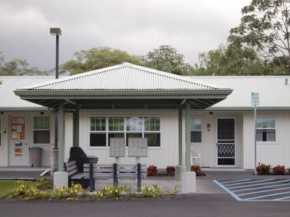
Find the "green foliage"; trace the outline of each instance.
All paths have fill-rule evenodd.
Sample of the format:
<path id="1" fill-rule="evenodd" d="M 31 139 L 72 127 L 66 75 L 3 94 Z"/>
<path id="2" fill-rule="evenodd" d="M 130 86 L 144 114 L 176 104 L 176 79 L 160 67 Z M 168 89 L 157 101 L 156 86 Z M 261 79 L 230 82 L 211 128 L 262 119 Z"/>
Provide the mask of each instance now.
<path id="1" fill-rule="evenodd" d="M 36 184 L 36 188 L 39 190 L 48 190 L 53 189 L 53 184 L 52 180 L 44 177 L 40 177 L 42 178 L 37 179 Z"/>
<path id="2" fill-rule="evenodd" d="M 5 75 L 46 75 L 47 73 L 46 71 L 42 71 L 34 67 L 30 67 L 26 60 L 19 59 L 15 59 L 8 61 L 6 61 L 4 56 L 0 51 L 0 76 Z"/>
<path id="3" fill-rule="evenodd" d="M 119 187 L 113 186 L 107 186 L 105 187 L 99 191 L 95 192 L 97 193 L 95 194 L 97 199 L 118 199 L 123 195 L 129 192 L 128 188 L 125 186 L 117 186 Z"/>
<path id="4" fill-rule="evenodd" d="M 148 53 L 144 58 L 144 62 L 145 66 L 149 67 L 154 68 L 161 71 L 170 72 L 174 74 L 185 75 L 191 74 L 192 67 L 184 61 L 184 57 L 183 55 L 178 53 L 176 49 L 168 45 L 163 45 L 159 47 L 159 48 L 149 52 Z"/>
<path id="5" fill-rule="evenodd" d="M 76 52 L 73 59 L 68 61 L 63 65 L 63 69 L 70 72 L 70 73 L 75 74 L 81 73 L 106 67 L 111 66 L 125 62 L 129 62 L 135 64 L 142 64 L 141 60 L 137 57 L 129 54 L 127 52 L 116 49 L 108 48 L 94 48 L 87 50 L 83 50 Z"/>
<path id="6" fill-rule="evenodd" d="M 271 65 L 261 59 L 253 48 L 241 47 L 236 44 L 231 44 L 226 47 L 221 47 L 215 50 L 211 50 L 207 53 L 202 53 L 200 56 L 200 61 L 199 65 L 195 65 L 194 74 L 209 75 L 262 75 L 269 74 L 273 73 L 274 69 Z"/>
<path id="7" fill-rule="evenodd" d="M 142 196 L 148 198 L 157 198 L 161 196 L 162 194 L 162 192 L 158 185 L 147 185 L 143 187 L 142 188 Z"/>
<path id="8" fill-rule="evenodd" d="M 41 183 L 40 184 L 38 180 L 36 183 L 28 182 L 18 182 L 15 190 L 8 195 L 7 196 L 7 197 L 12 198 L 23 199 L 27 200 L 46 199 L 66 199 L 68 200 L 75 199 L 79 198 L 84 191 L 81 185 L 77 184 L 70 186 L 72 187 L 67 187 L 59 188 L 54 190 L 50 189 L 44 189 L 44 186 L 47 186 L 47 181 L 41 181 Z"/>
<path id="9" fill-rule="evenodd" d="M 283 63 L 283 68 L 278 69 L 290 72 L 290 28 L 290 2 L 287 0 L 252 0 L 250 4 L 242 8 L 242 16 L 240 25 L 231 29 L 229 40 L 230 43 L 235 43 L 255 49 L 265 57 L 270 63 L 274 57 L 286 57 L 284 61 L 277 63 L 279 68 Z M 272 61 L 271 65 L 273 66 L 276 63 Z M 281 59 L 277 58 L 276 62 Z"/>

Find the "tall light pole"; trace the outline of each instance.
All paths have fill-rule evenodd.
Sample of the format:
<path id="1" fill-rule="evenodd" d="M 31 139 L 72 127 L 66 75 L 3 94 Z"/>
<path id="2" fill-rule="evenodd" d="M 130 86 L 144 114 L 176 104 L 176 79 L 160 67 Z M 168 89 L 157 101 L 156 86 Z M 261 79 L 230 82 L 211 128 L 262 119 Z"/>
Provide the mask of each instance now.
<path id="1" fill-rule="evenodd" d="M 61 34 L 61 29 L 57 27 L 51 27 L 49 33 L 50 31 L 50 34 L 56 37 L 55 62 L 55 79 L 58 79 L 59 77 L 59 38 Z M 58 137 L 58 126 L 57 109 L 55 109 L 54 116 L 54 138 L 53 157 L 53 161 L 52 170 L 54 170 L 57 168 L 58 156 L 58 143 L 57 145 Z"/>
<path id="2" fill-rule="evenodd" d="M 59 77 L 59 38 L 61 34 L 61 29 L 57 27 L 53 27 L 51 28 L 50 29 L 50 34 L 56 37 L 56 53 L 55 58 L 56 56 L 55 63 L 55 78 L 58 79 Z"/>

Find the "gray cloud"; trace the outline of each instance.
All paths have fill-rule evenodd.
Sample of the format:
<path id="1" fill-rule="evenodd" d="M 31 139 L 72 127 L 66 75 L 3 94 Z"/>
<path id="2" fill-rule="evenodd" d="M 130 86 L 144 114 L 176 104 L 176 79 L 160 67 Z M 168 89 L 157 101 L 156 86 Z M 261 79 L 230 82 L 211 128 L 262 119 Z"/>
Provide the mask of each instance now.
<path id="1" fill-rule="evenodd" d="M 2 29 L 0 36 L 0 49 L 10 58 L 17 57 L 27 59 L 32 65 L 47 69 L 53 67 L 54 61 L 54 39 L 47 34 L 50 26 L 59 26 L 64 30 L 61 39 L 61 61 L 63 62 L 72 57 L 73 53 L 78 50 L 99 46 L 107 46 L 126 50 L 138 55 L 143 55 L 148 51 L 162 44 L 169 44 L 177 48 L 179 52 L 183 53 L 191 64 L 197 60 L 198 53 L 210 49 L 215 48 L 225 41 L 230 28 L 239 23 L 241 7 L 249 3 L 249 0 L 221 0 L 217 1 L 211 0 L 157 0 L 118 0 L 52 0 L 48 1 L 38 0 L 1 0 L 0 5 L 0 25 Z"/>

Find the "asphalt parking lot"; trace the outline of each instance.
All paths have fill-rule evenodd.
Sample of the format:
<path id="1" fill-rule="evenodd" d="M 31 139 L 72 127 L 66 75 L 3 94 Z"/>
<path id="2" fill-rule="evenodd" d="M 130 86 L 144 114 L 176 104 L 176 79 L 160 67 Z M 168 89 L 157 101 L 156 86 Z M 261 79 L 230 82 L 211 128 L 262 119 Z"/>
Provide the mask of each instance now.
<path id="1" fill-rule="evenodd" d="M 252 177 L 248 178 L 237 179 L 225 180 L 215 180 L 216 184 L 238 201 L 257 201 L 274 202 L 281 201 L 286 202 L 286 201 L 290 202 L 290 178 L 270 177 L 257 177 L 255 178 Z"/>

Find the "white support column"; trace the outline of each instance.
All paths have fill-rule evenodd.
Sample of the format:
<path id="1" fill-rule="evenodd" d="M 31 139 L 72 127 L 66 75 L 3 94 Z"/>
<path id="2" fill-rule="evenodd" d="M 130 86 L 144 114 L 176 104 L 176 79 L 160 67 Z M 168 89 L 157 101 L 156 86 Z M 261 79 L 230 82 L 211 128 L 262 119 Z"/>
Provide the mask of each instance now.
<path id="1" fill-rule="evenodd" d="M 57 170 L 54 174 L 53 180 L 54 182 L 54 188 L 67 187 L 68 185 L 68 176 L 67 172 L 64 171 L 64 163 L 65 149 L 64 144 L 65 146 L 64 137 L 64 131 L 65 133 L 64 127 L 65 129 L 64 120 L 64 108 L 62 104 L 61 106 L 59 106 L 57 113 L 57 125 L 58 125 L 57 130 L 57 134 L 58 154 L 58 161 Z"/>
<path id="2" fill-rule="evenodd" d="M 57 135 L 58 151 L 58 171 L 64 171 L 64 131 L 65 133 L 64 128 L 64 110 L 63 106 L 59 106 L 59 108 L 57 112 L 58 130 L 57 129 L 58 137 Z"/>
<path id="3" fill-rule="evenodd" d="M 191 169 L 191 128 L 192 122 L 191 107 L 189 103 L 186 103 L 185 112 L 185 163 L 186 171 L 190 171 Z"/>

